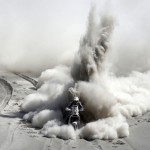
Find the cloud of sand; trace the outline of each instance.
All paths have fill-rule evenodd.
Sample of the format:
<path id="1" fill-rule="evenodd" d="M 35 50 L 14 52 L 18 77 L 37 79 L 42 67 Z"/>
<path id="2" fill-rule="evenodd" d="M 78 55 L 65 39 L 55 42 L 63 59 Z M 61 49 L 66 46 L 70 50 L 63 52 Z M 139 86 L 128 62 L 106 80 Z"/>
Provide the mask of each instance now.
<path id="1" fill-rule="evenodd" d="M 87 30 L 84 37 L 81 40 L 78 52 L 74 59 L 74 63 L 69 66 L 60 66 L 46 71 L 42 73 L 39 79 L 38 89 L 37 92 L 28 96 L 22 106 L 22 110 L 28 112 L 23 118 L 31 121 L 34 126 L 41 127 L 41 133 L 49 137 L 60 137 L 66 139 L 84 138 L 89 139 L 112 139 L 120 137 L 124 137 L 129 135 L 129 126 L 126 119 L 133 116 L 141 115 L 150 110 L 150 94 L 149 90 L 150 86 L 149 77 L 150 73 L 149 68 L 149 58 L 150 54 L 148 50 L 149 46 L 148 38 L 149 36 L 147 33 L 149 29 L 147 17 L 144 14 L 148 12 L 147 7 L 143 8 L 149 3 L 146 1 L 136 3 L 128 1 L 124 2 L 120 1 L 111 2 L 111 3 L 106 2 L 103 6 L 107 6 L 101 9 L 100 17 L 95 15 L 96 12 L 94 8 L 91 9 L 88 20 L 89 20 Z M 83 115 L 83 125 L 80 129 L 75 131 L 72 127 L 64 124 L 63 116 L 64 110 L 68 103 L 68 88 L 74 85 L 74 82 L 79 82 L 77 87 L 80 92 L 80 99 L 85 108 Z M 138 15 L 140 12 L 140 16 L 147 18 L 141 21 Z M 115 17 L 115 24 L 114 22 L 114 18 L 109 15 L 114 13 Z M 137 9 L 132 10 L 133 7 Z"/>

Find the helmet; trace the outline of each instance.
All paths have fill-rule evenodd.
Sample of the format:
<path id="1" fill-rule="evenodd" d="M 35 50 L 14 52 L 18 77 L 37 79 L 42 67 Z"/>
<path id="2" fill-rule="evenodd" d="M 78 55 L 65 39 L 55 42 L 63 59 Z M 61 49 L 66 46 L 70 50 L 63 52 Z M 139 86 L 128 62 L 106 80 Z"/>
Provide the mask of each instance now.
<path id="1" fill-rule="evenodd" d="M 74 98 L 74 101 L 79 101 L 79 99 L 76 95 Z"/>

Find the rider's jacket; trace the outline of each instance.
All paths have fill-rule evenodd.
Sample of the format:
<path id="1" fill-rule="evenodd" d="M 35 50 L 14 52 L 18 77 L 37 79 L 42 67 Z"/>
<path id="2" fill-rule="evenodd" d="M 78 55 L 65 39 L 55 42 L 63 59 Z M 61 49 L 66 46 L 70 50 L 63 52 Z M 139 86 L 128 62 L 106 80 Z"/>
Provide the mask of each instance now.
<path id="1" fill-rule="evenodd" d="M 69 104 L 68 108 L 72 110 L 71 113 L 73 115 L 79 115 L 79 111 L 83 111 L 84 109 L 80 101 L 73 101 Z"/>

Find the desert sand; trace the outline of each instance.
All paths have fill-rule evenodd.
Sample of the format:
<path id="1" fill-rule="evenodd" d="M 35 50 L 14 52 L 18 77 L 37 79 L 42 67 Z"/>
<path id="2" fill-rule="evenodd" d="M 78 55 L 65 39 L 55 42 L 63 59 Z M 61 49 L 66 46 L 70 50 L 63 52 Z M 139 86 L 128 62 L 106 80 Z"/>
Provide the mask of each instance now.
<path id="1" fill-rule="evenodd" d="M 49 138 L 45 137 L 41 134 L 39 129 L 32 128 L 30 122 L 25 122 L 22 118 L 24 114 L 20 112 L 20 107 L 24 100 L 27 95 L 31 93 L 35 92 L 34 84 L 13 73 L 1 71 L 0 74 L 0 113 L 0 150 L 61 150 L 68 150 L 72 149 L 83 150 L 150 150 L 150 113 L 146 113 L 145 115 L 132 118 L 128 119 L 128 122 L 130 126 L 130 135 L 126 138 L 111 140 L 101 140 L 97 139 L 92 141 L 88 141 L 84 139 L 70 140 L 65 140 L 57 138 Z"/>

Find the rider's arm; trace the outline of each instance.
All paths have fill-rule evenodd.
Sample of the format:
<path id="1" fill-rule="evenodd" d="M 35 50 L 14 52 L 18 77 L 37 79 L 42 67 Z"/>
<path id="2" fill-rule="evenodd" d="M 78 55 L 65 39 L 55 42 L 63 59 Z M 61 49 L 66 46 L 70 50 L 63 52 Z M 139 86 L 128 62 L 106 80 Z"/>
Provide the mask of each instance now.
<path id="1" fill-rule="evenodd" d="M 65 109 L 65 111 L 71 111 L 72 103 L 72 101 Z"/>
<path id="2" fill-rule="evenodd" d="M 71 108 L 73 104 L 73 103 L 74 102 L 70 102 L 70 104 L 66 107 Z"/>
<path id="3" fill-rule="evenodd" d="M 82 104 L 80 103 L 82 102 L 77 103 L 79 104 L 79 109 L 80 111 L 84 111 L 84 108 Z"/>

